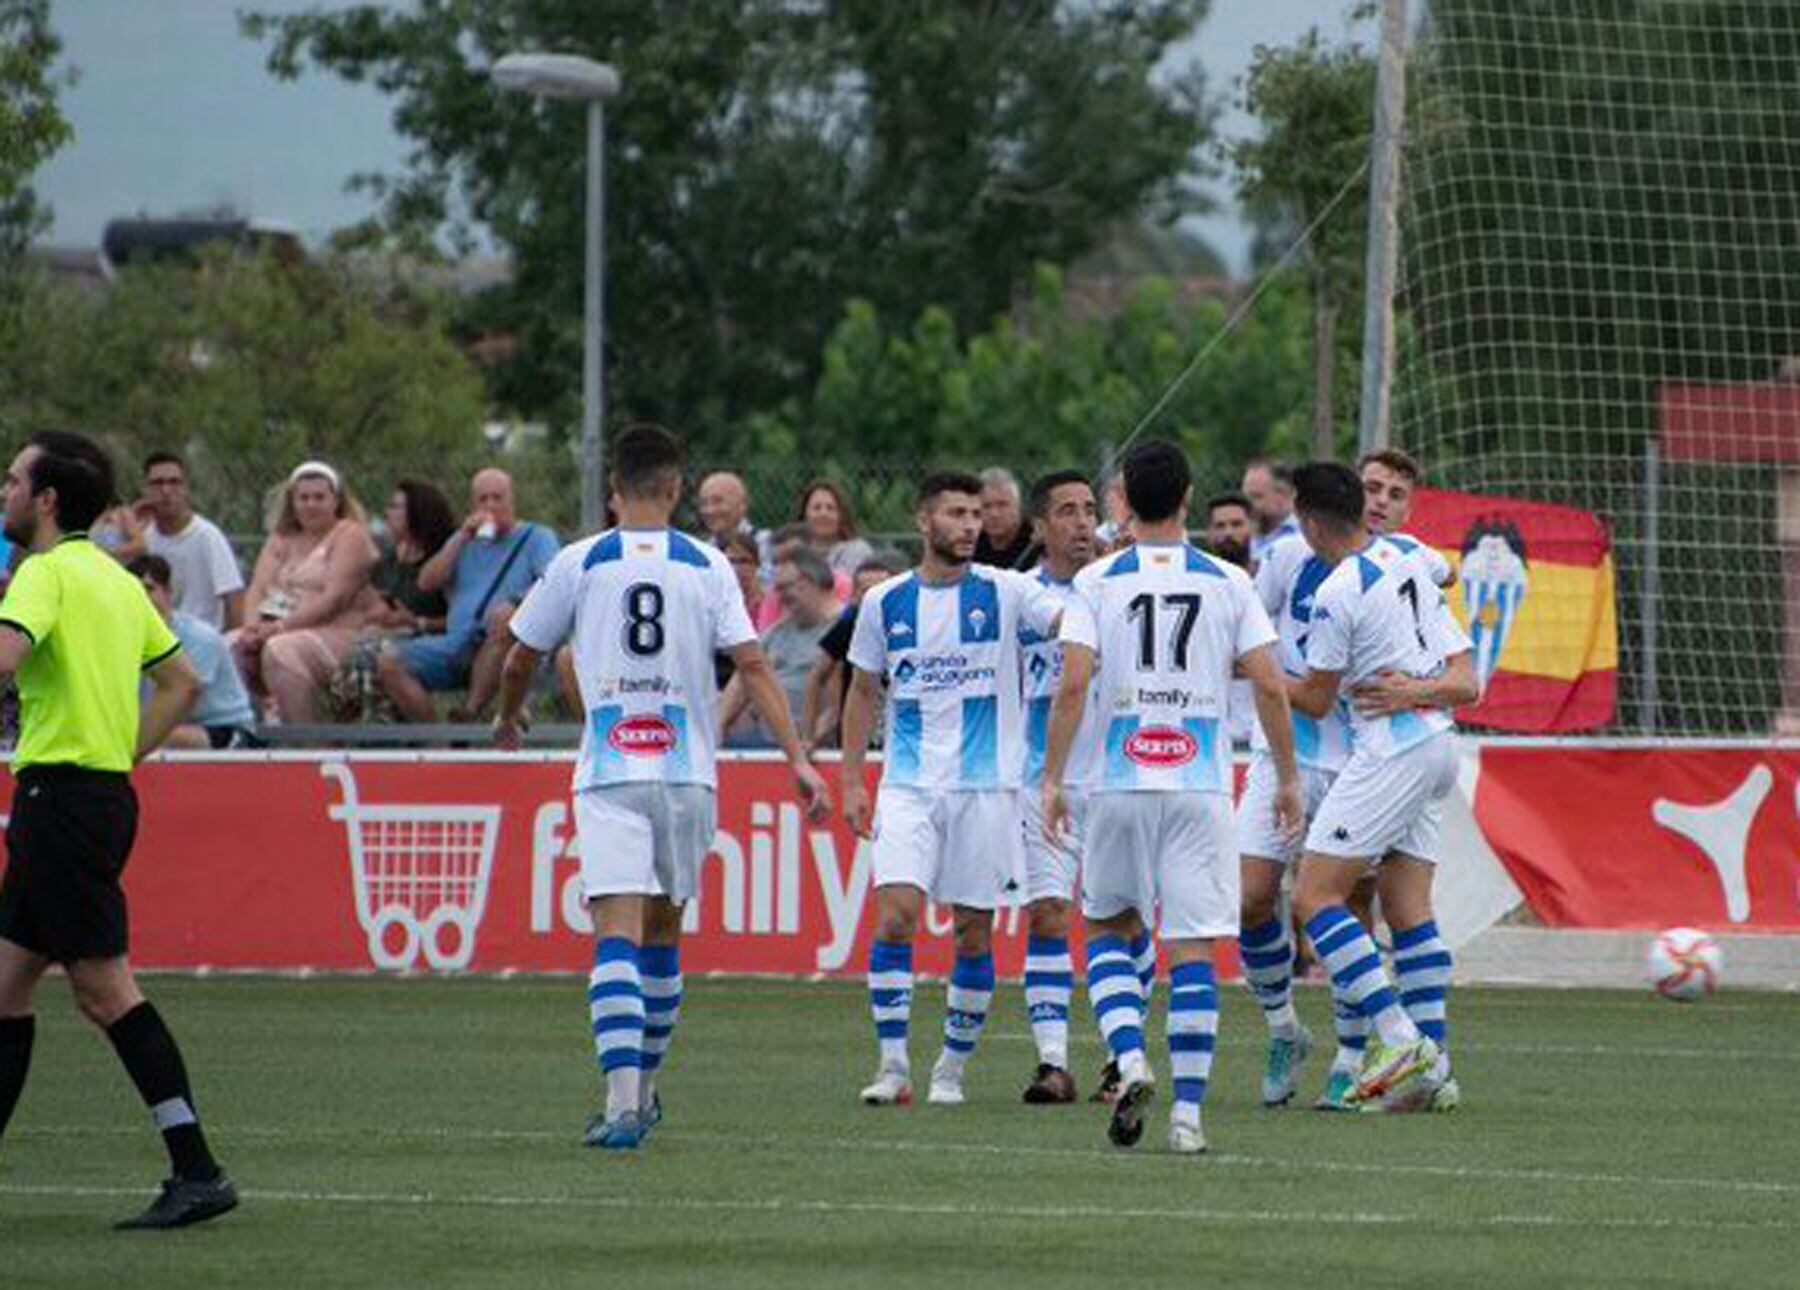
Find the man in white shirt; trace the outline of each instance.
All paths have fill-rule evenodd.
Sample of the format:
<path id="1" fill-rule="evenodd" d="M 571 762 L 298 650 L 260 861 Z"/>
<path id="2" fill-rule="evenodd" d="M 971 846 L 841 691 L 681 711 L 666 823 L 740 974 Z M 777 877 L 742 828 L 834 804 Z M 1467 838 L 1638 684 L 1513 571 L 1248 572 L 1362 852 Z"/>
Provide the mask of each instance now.
<path id="1" fill-rule="evenodd" d="M 1301 813 L 1286 695 L 1273 650 L 1274 632 L 1244 572 L 1190 546 L 1184 536 L 1192 483 L 1186 457 L 1168 440 L 1148 440 L 1132 448 L 1123 467 L 1137 545 L 1086 567 L 1078 576 L 1061 627 L 1063 678 L 1052 710 L 1042 790 L 1044 827 L 1052 837 L 1062 836 L 1071 817 L 1066 772 L 1089 702 L 1100 707 L 1099 758 L 1088 787 L 1082 886 L 1092 1005 L 1121 1076 L 1108 1136 L 1119 1147 L 1133 1147 L 1142 1136 L 1144 1108 L 1155 1090 L 1144 1052 L 1145 998 L 1129 949 L 1130 940 L 1153 923 L 1170 967 L 1168 1033 L 1174 1092 L 1168 1139 L 1171 1150 L 1192 1154 L 1206 1149 L 1200 1116 L 1209 1080 L 1219 1016 L 1212 945 L 1238 933 L 1239 895 L 1231 745 L 1226 730 L 1231 678 L 1239 670 L 1251 680 L 1280 782 L 1270 807 L 1273 827 L 1298 829 Z"/>
<path id="2" fill-rule="evenodd" d="M 1240 489 L 1252 505 L 1256 529 L 1250 540 L 1251 565 L 1259 563 L 1272 545 L 1284 536 L 1299 531 L 1293 514 L 1294 488 L 1290 469 L 1280 461 L 1258 458 L 1247 464 Z"/>
<path id="3" fill-rule="evenodd" d="M 1441 1108 L 1449 1077 L 1445 1012 L 1451 959 L 1434 922 L 1430 890 L 1438 856 L 1441 801 L 1454 787 L 1458 768 L 1450 710 L 1478 697 L 1469 641 L 1451 614 L 1417 545 L 1374 535 L 1367 526 L 1364 480 L 1346 466 L 1320 462 L 1295 472 L 1297 503 L 1306 542 L 1331 571 L 1318 587 L 1304 644 L 1305 677 L 1288 683 L 1294 709 L 1313 718 L 1325 717 L 1349 694 L 1351 751 L 1314 815 L 1294 892 L 1294 906 L 1333 982 L 1334 998 L 1364 1016 L 1375 1035 L 1355 1087 L 1358 1102 L 1388 1109 Z M 1346 907 L 1358 883 L 1371 867 L 1396 952 L 1391 980 L 1369 933 Z"/>
<path id="4" fill-rule="evenodd" d="M 716 836 L 716 724 L 714 653 L 728 652 L 753 703 L 788 758 L 798 796 L 815 820 L 829 809 L 825 785 L 799 745 L 783 695 L 751 627 L 735 577 L 723 553 L 668 527 L 681 491 L 681 449 L 668 430 L 638 425 L 618 436 L 611 465 L 620 526 L 558 552 L 509 622 L 514 643 L 504 663 L 494 742 L 511 751 L 521 744 L 523 701 L 541 660 L 570 636 L 585 715 L 574 793 L 582 881 L 598 942 L 588 996 L 595 1045 L 607 1082 L 607 1108 L 588 1124 L 586 1144 L 607 1149 L 635 1149 L 663 1115 L 653 1084 L 675 1028 L 681 996 L 679 953 L 682 907 L 697 891 L 699 869 Z"/>
<path id="5" fill-rule="evenodd" d="M 166 560 L 174 577 L 175 609 L 222 632 L 230 630 L 242 622 L 244 579 L 230 544 L 216 525 L 193 510 L 183 459 L 170 451 L 153 452 L 144 462 L 144 499 L 138 506 L 147 513 L 146 544 L 148 553 Z"/>
<path id="6" fill-rule="evenodd" d="M 1019 636 L 1021 626 L 1049 636 L 1061 612 L 1057 598 L 1032 576 L 971 564 L 981 525 L 981 480 L 963 472 L 927 474 L 918 491 L 916 522 L 925 544 L 921 566 L 871 589 L 859 608 L 849 658 L 854 670 L 843 725 L 843 799 L 846 821 L 857 835 L 871 839 L 876 912 L 868 982 L 881 1059 L 876 1079 L 860 1095 L 870 1105 L 908 1104 L 912 1099 L 908 1037 L 913 981 L 912 952 L 926 897 L 953 908 L 957 957 L 949 987 L 943 1049 L 932 1072 L 929 1100 L 939 1105 L 963 1102 L 963 1071 L 984 1025 L 995 981 L 991 942 L 993 911 L 1016 898 L 1023 860 L 1017 799 L 1023 734 Z M 885 762 L 878 807 L 871 809 L 863 761 L 876 715 L 883 706 L 883 681 L 887 686 Z"/>

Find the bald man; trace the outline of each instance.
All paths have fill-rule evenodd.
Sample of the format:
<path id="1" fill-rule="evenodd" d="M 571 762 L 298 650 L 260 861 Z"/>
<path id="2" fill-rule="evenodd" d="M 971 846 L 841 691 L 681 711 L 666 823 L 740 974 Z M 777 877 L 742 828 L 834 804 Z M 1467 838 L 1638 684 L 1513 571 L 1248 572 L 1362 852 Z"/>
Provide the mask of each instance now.
<path id="1" fill-rule="evenodd" d="M 756 528 L 749 518 L 749 498 L 747 488 L 741 477 L 734 473 L 722 471 L 710 474 L 702 479 L 696 493 L 696 505 L 707 541 L 722 549 L 732 535 L 742 533 L 756 543 L 763 584 L 767 587 L 771 582 L 773 558 L 769 530 Z"/>
<path id="2" fill-rule="evenodd" d="M 518 519 L 512 479 L 504 471 L 490 467 L 477 472 L 471 482 L 471 508 L 463 523 L 421 568 L 418 581 L 422 591 L 445 591 L 449 606 L 445 632 L 392 643 L 381 653 L 378 670 L 382 686 L 404 720 L 430 723 L 436 716 L 431 693 L 468 687 L 464 716 L 476 720 L 496 694 L 500 669 L 512 641 L 509 626 L 513 610 L 558 552 L 560 542 L 552 528 Z"/>

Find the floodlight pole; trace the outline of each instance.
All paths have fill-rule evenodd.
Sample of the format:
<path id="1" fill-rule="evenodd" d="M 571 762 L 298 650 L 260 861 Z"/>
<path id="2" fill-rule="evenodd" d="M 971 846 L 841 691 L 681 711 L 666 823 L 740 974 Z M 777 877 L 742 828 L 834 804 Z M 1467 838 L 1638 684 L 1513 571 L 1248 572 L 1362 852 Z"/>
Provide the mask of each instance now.
<path id="1" fill-rule="evenodd" d="M 1389 447 L 1395 328 L 1393 301 L 1397 278 L 1400 153 L 1404 127 L 1406 26 L 1409 9 L 1406 0 L 1383 0 L 1371 153 L 1370 195 L 1365 277 L 1365 309 L 1358 439 L 1361 454 Z"/>
<path id="2" fill-rule="evenodd" d="M 606 500 L 603 492 L 604 452 L 602 429 L 604 418 L 603 340 L 604 336 L 604 109 L 602 99 L 594 98 L 588 104 L 587 133 L 586 265 L 584 311 L 583 410 L 581 443 L 582 465 L 581 522 L 584 534 L 596 532 L 604 526 Z"/>

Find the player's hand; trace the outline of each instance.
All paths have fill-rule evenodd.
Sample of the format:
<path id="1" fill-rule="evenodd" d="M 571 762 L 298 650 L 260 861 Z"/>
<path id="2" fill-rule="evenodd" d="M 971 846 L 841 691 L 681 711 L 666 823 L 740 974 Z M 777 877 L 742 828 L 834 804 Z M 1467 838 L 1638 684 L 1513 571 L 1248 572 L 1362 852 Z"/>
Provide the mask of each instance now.
<path id="1" fill-rule="evenodd" d="M 516 717 L 511 718 L 501 715 L 495 718 L 492 729 L 493 744 L 502 751 L 515 752 L 523 747 L 523 736 L 530 724 L 522 713 Z"/>
<path id="2" fill-rule="evenodd" d="M 1297 839 L 1302 835 L 1305 825 L 1304 799 L 1300 784 L 1296 779 L 1278 784 L 1274 798 L 1274 811 L 1276 827 L 1280 836 L 1287 839 Z"/>
<path id="3" fill-rule="evenodd" d="M 809 762 L 804 761 L 792 766 L 792 772 L 796 792 L 808 820 L 813 823 L 823 822 L 829 815 L 831 804 L 829 788 L 821 773 Z"/>
<path id="4" fill-rule="evenodd" d="M 1358 686 L 1352 691 L 1351 698 L 1357 711 L 1366 716 L 1384 716 L 1412 710 L 1418 706 L 1417 682 L 1412 678 L 1393 672 L 1384 672 Z"/>
<path id="5" fill-rule="evenodd" d="M 872 838 L 872 814 L 870 798 L 865 785 L 847 778 L 843 788 L 842 808 L 846 823 L 856 836 L 866 839 Z"/>
<path id="6" fill-rule="evenodd" d="M 1043 831 L 1046 839 L 1052 843 L 1060 845 L 1065 842 L 1070 832 L 1071 816 L 1065 791 L 1060 784 L 1045 782 L 1042 788 L 1042 801 Z"/>

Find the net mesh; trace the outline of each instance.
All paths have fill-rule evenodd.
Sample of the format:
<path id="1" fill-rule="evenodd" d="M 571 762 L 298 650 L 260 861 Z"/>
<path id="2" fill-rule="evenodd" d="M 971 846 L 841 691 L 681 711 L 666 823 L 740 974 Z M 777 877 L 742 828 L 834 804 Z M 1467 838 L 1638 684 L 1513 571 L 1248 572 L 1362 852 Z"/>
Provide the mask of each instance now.
<path id="1" fill-rule="evenodd" d="M 1788 624 L 1798 560 L 1781 524 L 1782 498 L 1800 495 L 1800 145 L 1800 7 L 1785 0 L 1430 0 L 1409 53 L 1393 442 L 1419 455 L 1439 486 L 1569 506 L 1598 515 L 1610 533 L 1616 576 L 1618 708 L 1605 733 L 1697 736 L 1791 733 L 1800 705 L 1800 623 Z"/>

